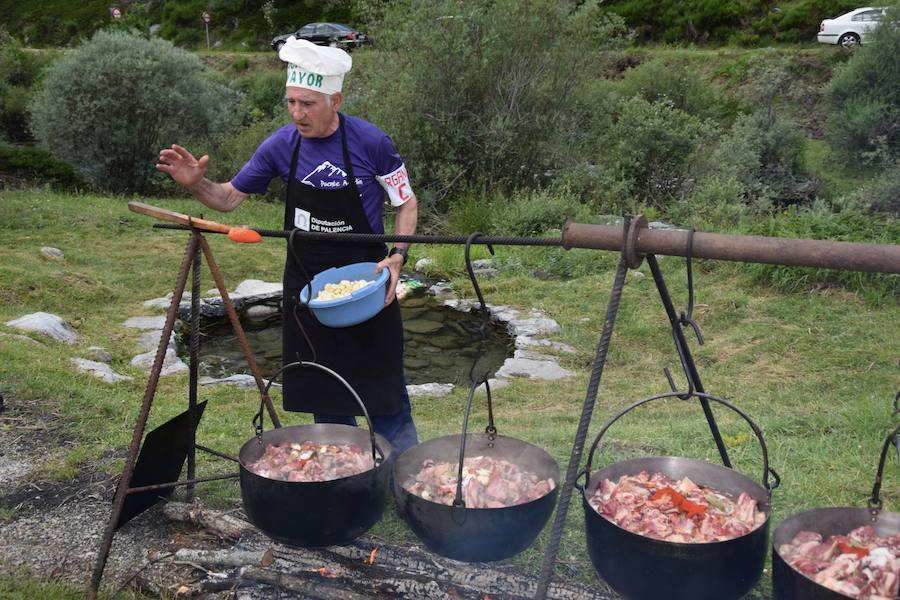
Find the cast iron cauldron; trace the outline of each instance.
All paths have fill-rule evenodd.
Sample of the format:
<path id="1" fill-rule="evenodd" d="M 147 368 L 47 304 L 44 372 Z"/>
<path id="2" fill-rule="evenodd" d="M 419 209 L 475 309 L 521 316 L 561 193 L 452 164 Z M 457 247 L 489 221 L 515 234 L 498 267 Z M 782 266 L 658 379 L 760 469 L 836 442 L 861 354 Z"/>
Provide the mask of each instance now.
<path id="1" fill-rule="evenodd" d="M 490 388 L 485 380 L 489 422 L 484 434 L 467 434 L 468 418 L 477 384 L 473 380 L 464 413 L 462 434 L 439 437 L 414 446 L 398 456 L 393 467 L 394 493 L 399 512 L 419 538 L 435 553 L 461 561 L 475 562 L 500 560 L 515 555 L 529 546 L 544 526 L 553 510 L 558 495 L 560 470 L 555 460 L 543 449 L 518 439 L 497 435 L 494 425 Z M 466 455 L 483 456 L 507 460 L 522 469 L 534 473 L 541 480 L 551 477 L 556 485 L 550 493 L 526 503 L 502 508 L 467 508 L 462 498 L 461 473 Z M 426 459 L 459 464 L 457 491 L 453 506 L 430 501 L 408 492 L 402 485 L 416 476 Z"/>
<path id="2" fill-rule="evenodd" d="M 451 435 L 432 439 L 409 449 L 399 456 L 394 465 L 394 493 L 400 514 L 426 546 L 435 553 L 458 560 L 473 562 L 501 560 L 519 553 L 530 545 L 546 523 L 555 505 L 559 487 L 559 467 L 553 458 L 541 448 L 517 439 L 498 435 L 493 438 L 488 434 L 467 434 L 466 439 L 466 453 L 471 456 L 481 455 L 506 460 L 525 470 L 535 473 L 539 479 L 552 478 L 557 485 L 551 492 L 528 503 L 502 508 L 471 508 L 435 503 L 410 493 L 403 487 L 403 483 L 417 474 L 426 459 L 453 463 L 459 461 L 459 451 L 463 435 Z"/>
<path id="3" fill-rule="evenodd" d="M 647 457 L 614 463 L 592 474 L 590 468 L 594 453 L 602 436 L 615 421 L 638 406 L 662 398 L 683 396 L 680 391 L 654 396 L 635 403 L 614 417 L 599 433 L 591 449 L 585 471 L 586 483 L 582 490 L 588 551 L 593 565 L 602 578 L 621 595 L 631 600 L 649 600 L 661 598 L 681 598 L 695 600 L 735 600 L 742 597 L 755 585 L 763 570 L 767 548 L 767 537 L 770 520 L 770 493 L 778 484 L 778 475 L 769 468 L 766 447 L 760 431 L 747 415 L 726 401 L 704 393 L 694 392 L 693 395 L 721 403 L 741 415 L 751 426 L 761 445 L 764 465 L 763 486 L 731 469 L 700 460 L 675 457 Z M 765 523 L 747 534 L 728 541 L 698 544 L 668 542 L 649 538 L 629 531 L 604 518 L 590 506 L 589 499 L 595 492 L 603 479 L 617 480 L 621 475 L 633 475 L 642 471 L 663 473 L 676 480 L 688 475 L 694 482 L 736 496 L 744 491 L 757 501 L 759 509 L 767 515 Z M 771 486 L 768 482 L 769 472 L 777 479 Z"/>
<path id="4" fill-rule="evenodd" d="M 263 433 L 259 427 L 258 434 L 243 445 L 239 454 L 241 492 L 245 510 L 251 522 L 272 539 L 291 545 L 313 547 L 347 543 L 370 529 L 382 515 L 386 499 L 391 454 L 390 445 L 385 438 L 368 430 L 346 425 L 332 424 L 313 424 L 278 428 Z M 292 482 L 270 479 L 251 472 L 246 466 L 261 458 L 267 444 L 305 441 L 338 444 L 351 444 L 371 448 L 375 468 L 352 476 L 322 482 Z M 301 362 L 285 365 L 273 379 L 288 368 L 299 367 L 314 368 L 329 373 L 345 385 L 359 404 L 368 423 L 369 417 L 364 405 L 350 385 L 333 371 L 316 363 Z"/>
<path id="5" fill-rule="evenodd" d="M 870 508 L 838 507 L 813 509 L 795 514 L 781 522 L 776 528 L 773 534 L 772 563 L 774 596 L 776 600 L 840 600 L 849 597 L 819 584 L 791 567 L 781 555 L 779 549 L 784 544 L 790 543 L 799 531 L 813 531 L 821 534 L 824 540 L 831 535 L 845 535 L 858 527 L 870 524 L 879 536 L 890 536 L 900 533 L 900 514 L 891 512 L 882 512 L 879 495 L 883 469 L 888 448 L 892 442 L 896 445 L 896 429 L 886 440 L 882 450 L 874 488 L 869 502 Z"/>

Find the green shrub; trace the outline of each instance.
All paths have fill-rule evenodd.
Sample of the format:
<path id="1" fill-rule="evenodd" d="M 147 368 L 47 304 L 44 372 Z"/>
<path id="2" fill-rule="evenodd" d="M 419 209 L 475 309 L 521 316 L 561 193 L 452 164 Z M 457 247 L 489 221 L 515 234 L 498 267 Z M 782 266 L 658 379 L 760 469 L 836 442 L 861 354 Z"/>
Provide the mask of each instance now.
<path id="1" fill-rule="evenodd" d="M 30 139 L 28 107 L 31 95 L 31 90 L 45 61 L 41 56 L 27 53 L 20 42 L 0 27 L 0 138 L 18 142 L 26 141 Z"/>
<path id="2" fill-rule="evenodd" d="M 28 146 L 16 147 L 0 142 L 0 181 L 11 178 L 31 184 L 47 184 L 54 188 L 62 190 L 74 190 L 83 188 L 84 184 L 69 164 L 56 159 L 46 150 L 41 148 Z"/>
<path id="3" fill-rule="evenodd" d="M 670 102 L 649 102 L 638 96 L 623 100 L 617 118 L 611 129 L 600 137 L 597 152 L 602 154 L 596 158 L 599 163 L 609 168 L 614 178 L 627 184 L 630 193 L 643 203 L 662 208 L 672 199 L 685 194 L 693 179 L 693 167 L 700 162 L 716 135 L 716 130 L 711 124 L 674 107 Z"/>
<path id="4" fill-rule="evenodd" d="M 900 236 L 900 222 L 849 210 L 838 213 L 820 214 L 802 209 L 776 214 L 767 219 L 755 219 L 742 224 L 741 233 L 762 236 L 889 244 L 896 244 Z M 781 291 L 790 292 L 814 289 L 826 286 L 837 286 L 861 293 L 868 302 L 876 304 L 885 303 L 896 303 L 900 295 L 900 276 L 825 269 L 802 268 L 748 263 L 740 263 L 760 281 L 772 284 Z"/>
<path id="5" fill-rule="evenodd" d="M 161 39 L 147 40 L 134 33 L 101 31 L 77 49 L 69 51 L 50 67 L 31 105 L 34 132 L 39 141 L 58 158 L 70 163 L 86 180 L 102 189 L 120 193 L 151 191 L 159 149 L 181 141 L 231 129 L 238 103 L 237 93 L 214 81 L 196 57 Z"/>
<path id="6" fill-rule="evenodd" d="M 900 54 L 900 3 L 894 2 L 881 24 L 871 33 L 871 37 L 842 68 L 837 70 L 826 88 L 825 97 L 827 112 L 826 130 L 828 142 L 847 160 L 865 164 L 890 165 L 900 157 L 900 63 L 897 59 Z"/>
<path id="7" fill-rule="evenodd" d="M 844 204 L 868 212 L 887 214 L 895 219 L 900 218 L 900 161 L 892 167 L 887 169 L 878 177 L 843 199 Z"/>
<path id="8" fill-rule="evenodd" d="M 271 119 L 276 116 L 281 116 L 286 122 L 287 116 L 283 102 L 285 90 L 283 73 L 265 70 L 251 72 L 235 81 L 235 87 L 243 93 L 245 107 L 242 111 L 244 115 L 244 123 L 249 124 L 254 121 Z"/>
<path id="9" fill-rule="evenodd" d="M 363 80 L 362 91 L 353 98 L 356 111 L 389 132 L 403 154 L 422 199 L 431 188 L 439 210 L 444 210 L 454 196 L 471 186 L 489 185 L 502 191 L 541 184 L 546 172 L 568 162 L 571 149 L 570 138 L 581 126 L 571 108 L 576 81 L 572 74 L 589 69 L 594 50 L 614 44 L 626 34 L 618 20 L 598 21 L 584 17 L 584 11 L 596 11 L 596 2 L 587 2 L 573 14 L 553 0 L 499 0 L 488 3 L 442 0 L 431 2 L 400 0 L 382 5 L 385 12 L 373 21 L 372 32 L 383 52 L 383 63 L 376 74 L 357 73 L 355 81 Z"/>
<path id="10" fill-rule="evenodd" d="M 619 93 L 625 96 L 639 95 L 649 102 L 669 102 L 673 107 L 701 118 L 718 118 L 721 114 L 720 102 L 713 87 L 694 70 L 666 58 L 655 58 L 626 71 L 618 87 Z"/>

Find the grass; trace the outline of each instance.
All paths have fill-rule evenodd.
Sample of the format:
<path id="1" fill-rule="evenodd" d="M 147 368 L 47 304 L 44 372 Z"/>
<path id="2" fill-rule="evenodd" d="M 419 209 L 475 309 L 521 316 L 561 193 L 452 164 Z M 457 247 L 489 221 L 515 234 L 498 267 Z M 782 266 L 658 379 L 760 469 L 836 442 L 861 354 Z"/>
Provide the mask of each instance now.
<path id="1" fill-rule="evenodd" d="M 731 400 L 751 415 L 764 433 L 771 463 L 784 482 L 773 494 L 773 527 L 794 512 L 820 506 L 864 506 L 872 486 L 881 444 L 896 423 L 890 414 L 898 382 L 900 311 L 896 302 L 872 306 L 856 295 L 833 288 L 812 292 L 781 293 L 759 283 L 737 266 L 705 260 L 695 266 L 696 302 L 694 315 L 707 339 L 704 346 L 691 345 L 706 390 Z M 53 450 L 35 472 L 65 481 L 89 465 L 119 475 L 146 384 L 146 374 L 129 365 L 138 333 L 121 325 L 129 317 L 154 313 L 141 305 L 144 300 L 166 295 L 172 289 L 188 237 L 182 232 L 151 229 L 152 219 L 128 212 L 125 198 L 62 195 L 39 190 L 0 193 L 0 332 L 14 332 L 2 323 L 39 310 L 60 315 L 74 326 L 80 339 L 73 347 L 47 341 L 41 347 L 4 338 L 0 348 L 0 389 L 10 406 L 30 404 L 40 413 L 60 415 L 60 434 L 72 442 Z M 578 375 L 559 382 L 516 381 L 494 394 L 498 430 L 546 448 L 565 470 L 612 284 L 616 255 L 607 252 L 497 246 L 500 276 L 480 282 L 488 303 L 537 307 L 559 322 L 562 331 L 554 337 L 577 349 L 559 360 Z M 683 381 L 664 314 L 646 264 L 628 276 L 589 435 L 589 444 L 605 421 L 633 401 L 668 389 L 661 368 L 672 367 L 677 381 Z M 609 430 L 603 449 L 595 459 L 595 466 L 652 451 L 718 461 L 717 453 L 697 404 L 670 400 L 632 411 Z M 221 388 L 200 390 L 200 400 L 209 400 L 198 434 L 201 443 L 233 455 L 252 434 L 251 419 L 259 401 L 255 392 Z M 273 239 L 251 247 L 229 243 L 223 235 L 207 237 L 230 290 L 246 277 L 276 282 L 282 273 L 283 243 Z M 458 432 L 467 391 L 459 389 L 447 397 L 415 399 L 414 412 L 421 440 Z M 723 409 L 714 410 L 736 468 L 758 482 L 762 475 L 761 451 L 745 422 Z M 230 223 L 277 229 L 283 207 L 252 200 L 230 215 L 213 215 L 192 200 L 143 200 L 163 207 Z M 558 557 L 581 581 L 596 581 L 584 547 L 581 509 L 575 497 Z M 413 246 L 409 264 L 427 255 L 435 260 L 432 273 L 448 276 L 462 296 L 475 297 L 464 275 L 462 246 Z M 113 353 L 113 370 L 133 376 L 134 382 L 106 385 L 75 371 L 69 360 L 95 344 Z M 151 411 L 149 427 L 158 425 L 186 408 L 187 375 L 162 378 Z M 65 589 L 49 588 L 29 579 L 1 577 L 0 597 L 70 597 Z M 229 508 L 239 502 L 239 489 L 234 481 L 201 486 L 198 494 L 207 504 Z M 681 259 L 659 257 L 676 306 L 686 305 L 684 264 Z M 397 543 L 416 539 L 390 510 L 371 532 Z M 548 535 L 546 530 L 535 545 L 510 561 L 537 573 Z M 900 510 L 900 480 L 889 466 L 882 491 L 886 510 Z M 200 453 L 199 476 L 227 472 L 230 467 Z M 41 259 L 41 246 L 56 246 L 65 252 L 63 262 Z M 281 412 L 285 426 L 309 422 L 308 416 Z M 486 410 L 481 404 L 472 418 L 472 431 L 484 427 Z M 769 598 L 771 584 L 766 574 L 752 597 Z M 549 265 L 558 278 L 543 281 L 530 274 Z M 215 287 L 208 272 L 204 272 L 203 290 Z M 478 246 L 472 257 L 488 257 L 487 250 Z M 7 522 L 15 516 L 5 509 L 0 519 Z"/>

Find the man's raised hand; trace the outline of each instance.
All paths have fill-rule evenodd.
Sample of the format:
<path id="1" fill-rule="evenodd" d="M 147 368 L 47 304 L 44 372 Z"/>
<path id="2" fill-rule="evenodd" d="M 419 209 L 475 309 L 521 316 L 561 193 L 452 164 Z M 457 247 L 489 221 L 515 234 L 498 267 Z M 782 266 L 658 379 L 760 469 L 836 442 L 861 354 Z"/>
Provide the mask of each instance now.
<path id="1" fill-rule="evenodd" d="M 178 145 L 173 144 L 171 148 L 161 149 L 159 156 L 159 162 L 156 166 L 157 170 L 168 174 L 179 184 L 187 188 L 193 187 L 203 179 L 206 167 L 209 161 L 209 155 L 204 155 L 198 160 L 186 149 Z"/>

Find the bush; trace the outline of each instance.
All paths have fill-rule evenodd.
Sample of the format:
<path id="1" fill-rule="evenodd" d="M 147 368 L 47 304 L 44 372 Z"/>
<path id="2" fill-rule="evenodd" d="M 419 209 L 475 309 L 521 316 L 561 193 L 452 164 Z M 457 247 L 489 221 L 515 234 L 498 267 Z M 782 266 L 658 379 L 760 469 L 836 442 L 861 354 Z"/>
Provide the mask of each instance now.
<path id="1" fill-rule="evenodd" d="M 21 43 L 0 27 L 0 139 L 18 142 L 28 141 L 30 137 L 29 126 L 28 104 L 30 100 L 32 87 L 44 62 L 40 57 L 26 53 Z"/>
<path id="2" fill-rule="evenodd" d="M 893 221 L 867 215 L 857 211 L 849 210 L 834 214 L 820 214 L 801 209 L 775 215 L 767 219 L 756 219 L 743 225 L 741 233 L 749 235 L 888 244 L 895 244 L 900 237 L 900 221 Z M 760 281 L 772 284 L 781 291 L 793 292 L 818 288 L 825 286 L 837 286 L 861 293 L 868 302 L 875 304 L 896 302 L 900 294 L 900 276 L 835 270 L 791 267 L 746 263 L 741 264 Z"/>
<path id="3" fill-rule="evenodd" d="M 885 170 L 882 174 L 869 184 L 865 185 L 855 192 L 843 199 L 843 203 L 850 207 L 873 213 L 883 213 L 895 219 L 900 218 L 900 161 L 892 167 Z"/>
<path id="4" fill-rule="evenodd" d="M 222 84 L 214 82 L 196 57 L 160 39 L 147 40 L 134 33 L 100 32 L 78 49 L 69 51 L 51 66 L 32 102 L 33 130 L 40 143 L 61 160 L 68 162 L 89 182 L 102 189 L 118 193 L 146 193 L 152 191 L 159 149 L 185 139 L 230 130 L 235 121 L 238 95 Z"/>
<path id="5" fill-rule="evenodd" d="M 696 72 L 682 64 L 663 58 L 655 58 L 626 71 L 618 87 L 620 93 L 625 96 L 633 96 L 638 95 L 650 102 L 669 102 L 673 107 L 701 118 L 718 118 L 722 113 L 721 104 L 713 87 Z"/>
<path id="6" fill-rule="evenodd" d="M 827 115 L 826 128 L 827 138 L 834 149 L 846 159 L 857 163 L 879 165 L 892 165 L 900 156 L 900 63 L 897 59 L 900 54 L 900 3 L 894 2 L 880 25 L 871 33 L 871 37 L 842 68 L 838 69 L 827 86 L 825 96 Z"/>
<path id="7" fill-rule="evenodd" d="M 47 151 L 41 148 L 33 147 L 17 147 L 0 143 L 0 189 L 4 181 L 12 178 L 30 184 L 46 184 L 56 189 L 71 191 L 82 188 L 84 184 L 69 164 L 57 160 Z"/>
<path id="8" fill-rule="evenodd" d="M 549 0 L 498 0 L 488 3 L 443 0 L 428 3 L 400 0 L 382 5 L 385 12 L 373 21 L 373 35 L 384 52 L 384 62 L 377 76 L 356 75 L 364 78 L 363 92 L 353 99 L 357 111 L 390 133 L 407 162 L 421 198 L 432 197 L 439 210 L 445 210 L 453 196 L 473 186 L 489 185 L 502 191 L 541 184 L 547 172 L 567 163 L 571 149 L 570 138 L 581 127 L 571 105 L 576 85 L 571 73 L 585 71 L 592 65 L 592 52 L 626 37 L 620 21 L 588 19 L 585 14 L 596 10 L 596 2 L 587 2 L 574 13 L 567 13 L 562 4 Z"/>

